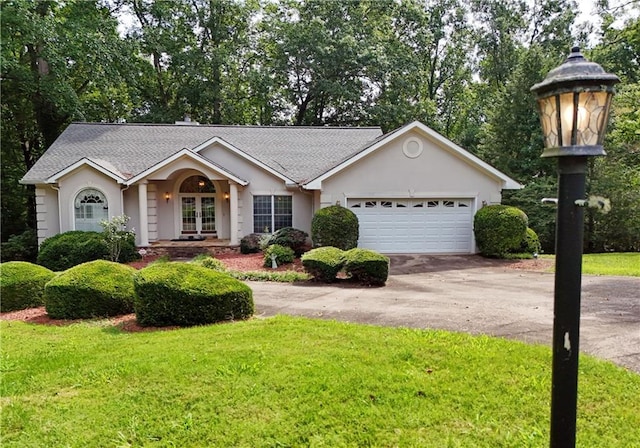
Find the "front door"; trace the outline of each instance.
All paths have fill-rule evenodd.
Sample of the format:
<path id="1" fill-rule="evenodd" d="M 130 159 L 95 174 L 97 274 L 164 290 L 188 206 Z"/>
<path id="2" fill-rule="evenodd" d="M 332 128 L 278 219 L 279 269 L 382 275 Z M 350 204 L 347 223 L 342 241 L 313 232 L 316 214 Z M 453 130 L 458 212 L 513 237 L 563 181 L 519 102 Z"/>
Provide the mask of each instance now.
<path id="1" fill-rule="evenodd" d="M 181 234 L 213 234 L 216 232 L 215 221 L 215 199 L 213 196 L 201 195 L 185 195 L 181 197 Z"/>

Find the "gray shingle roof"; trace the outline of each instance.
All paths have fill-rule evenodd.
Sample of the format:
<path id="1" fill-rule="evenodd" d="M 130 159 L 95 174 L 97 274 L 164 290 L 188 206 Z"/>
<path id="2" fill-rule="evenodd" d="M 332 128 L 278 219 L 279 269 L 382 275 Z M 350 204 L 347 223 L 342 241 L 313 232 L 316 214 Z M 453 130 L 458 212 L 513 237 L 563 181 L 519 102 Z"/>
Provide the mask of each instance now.
<path id="1" fill-rule="evenodd" d="M 305 127 L 283 126 L 278 127 L 246 126 L 127 124 L 72 123 L 58 138 L 22 179 L 22 183 L 43 183 L 48 178 L 84 158 L 103 161 L 126 178 L 135 176 L 184 148 L 193 149 L 217 136 L 277 172 L 299 183 L 316 177 L 365 148 L 383 134 L 379 127 Z M 225 167 L 232 171 L 234 167 Z"/>

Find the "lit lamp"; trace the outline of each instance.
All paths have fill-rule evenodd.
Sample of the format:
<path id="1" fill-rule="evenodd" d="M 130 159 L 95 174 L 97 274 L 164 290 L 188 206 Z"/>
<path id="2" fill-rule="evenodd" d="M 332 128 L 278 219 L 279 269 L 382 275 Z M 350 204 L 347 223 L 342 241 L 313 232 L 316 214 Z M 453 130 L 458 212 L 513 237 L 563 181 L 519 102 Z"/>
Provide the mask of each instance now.
<path id="1" fill-rule="evenodd" d="M 169 192 L 165 192 L 164 197 L 167 203 L 169 202 L 171 196 Z"/>
<path id="2" fill-rule="evenodd" d="M 227 201 L 229 201 L 230 196 L 229 193 L 225 192 L 224 195 L 224 199 Z"/>
<path id="3" fill-rule="evenodd" d="M 531 88 L 537 97 L 545 147 L 542 157 L 558 157 L 558 206 L 556 220 L 556 259 L 554 305 L 552 382 L 550 446 L 554 448 L 561 447 L 575 447 L 581 282 L 583 239 L 583 223 L 587 160 L 589 156 L 605 155 L 603 144 L 614 86 L 620 80 L 617 76 L 605 72 L 600 65 L 585 60 L 578 47 L 574 47 L 564 63 L 549 72 L 544 80 Z"/>

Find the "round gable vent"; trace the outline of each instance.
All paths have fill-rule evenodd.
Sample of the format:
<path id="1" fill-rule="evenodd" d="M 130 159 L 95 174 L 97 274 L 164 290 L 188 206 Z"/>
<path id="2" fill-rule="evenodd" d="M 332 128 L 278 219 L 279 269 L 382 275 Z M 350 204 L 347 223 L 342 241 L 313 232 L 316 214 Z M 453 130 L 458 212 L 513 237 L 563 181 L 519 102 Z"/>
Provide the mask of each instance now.
<path id="1" fill-rule="evenodd" d="M 423 150 L 423 144 L 421 140 L 417 138 L 413 137 L 409 137 L 404 141 L 403 148 L 403 152 L 407 158 L 417 158 L 422 154 Z"/>

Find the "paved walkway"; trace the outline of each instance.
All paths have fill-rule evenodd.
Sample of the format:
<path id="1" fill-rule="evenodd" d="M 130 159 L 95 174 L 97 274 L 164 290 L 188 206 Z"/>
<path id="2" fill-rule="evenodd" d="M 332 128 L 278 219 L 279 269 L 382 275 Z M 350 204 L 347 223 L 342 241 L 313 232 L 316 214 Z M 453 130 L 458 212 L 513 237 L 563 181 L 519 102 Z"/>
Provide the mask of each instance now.
<path id="1" fill-rule="evenodd" d="M 253 290 L 257 315 L 269 316 L 279 314 L 313 317 L 379 325 L 442 329 L 510 338 L 532 343 L 551 344 L 552 335 L 554 274 L 509 269 L 502 263 L 477 257 L 440 257 L 392 256 L 392 273 L 385 287 L 363 288 L 347 284 L 321 285 L 248 282 Z M 580 347 L 581 351 L 611 361 L 640 373 L 640 278 L 583 276 Z"/>

